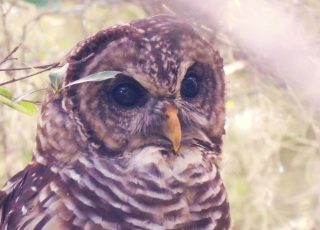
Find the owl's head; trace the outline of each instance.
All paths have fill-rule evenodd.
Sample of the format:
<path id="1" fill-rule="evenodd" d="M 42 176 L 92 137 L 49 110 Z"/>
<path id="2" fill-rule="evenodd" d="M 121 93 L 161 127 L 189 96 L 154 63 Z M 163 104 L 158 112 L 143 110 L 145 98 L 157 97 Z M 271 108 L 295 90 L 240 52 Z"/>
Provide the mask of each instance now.
<path id="1" fill-rule="evenodd" d="M 136 21 L 129 24 L 108 28 L 85 40 L 76 45 L 66 59 L 69 64 L 63 84 L 65 85 L 92 74 L 104 71 L 117 71 L 122 72 L 114 78 L 98 82 L 89 82 L 68 87 L 57 93 L 49 92 L 43 107 L 38 129 L 37 142 L 37 148 L 43 155 L 50 150 L 52 156 L 69 160 L 81 153 L 99 154 L 109 157 L 120 157 L 129 152 L 150 146 L 157 146 L 163 150 L 163 154 L 178 154 L 183 147 L 195 147 L 204 149 L 211 153 L 216 154 L 220 153 L 221 138 L 224 132 L 224 77 L 222 60 L 217 51 L 207 42 L 188 24 L 172 17 L 164 16 L 158 16 L 148 19 Z"/>

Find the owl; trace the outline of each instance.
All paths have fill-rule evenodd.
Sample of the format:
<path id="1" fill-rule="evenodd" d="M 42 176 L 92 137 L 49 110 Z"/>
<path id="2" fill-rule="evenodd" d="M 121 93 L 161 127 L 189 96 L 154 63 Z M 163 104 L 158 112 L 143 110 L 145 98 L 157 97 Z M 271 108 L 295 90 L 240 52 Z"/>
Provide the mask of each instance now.
<path id="1" fill-rule="evenodd" d="M 220 173 L 219 165 L 225 116 L 224 101 L 224 82 L 223 61 L 217 50 L 197 33 L 195 29 L 182 20 L 169 16 L 161 15 L 105 29 L 79 43 L 72 49 L 64 60 L 68 65 L 62 81 L 62 87 L 87 76 L 106 71 L 119 71 L 115 77 L 101 81 L 95 81 L 63 87 L 58 91 L 49 89 L 43 102 L 37 128 L 36 145 L 32 161 L 27 167 L 9 180 L 0 193 L 0 229 L 36 230 L 41 229 L 83 229 L 88 230 L 113 229 L 215 229 L 219 230 L 228 229 L 230 224 L 229 206 L 225 189 Z"/>

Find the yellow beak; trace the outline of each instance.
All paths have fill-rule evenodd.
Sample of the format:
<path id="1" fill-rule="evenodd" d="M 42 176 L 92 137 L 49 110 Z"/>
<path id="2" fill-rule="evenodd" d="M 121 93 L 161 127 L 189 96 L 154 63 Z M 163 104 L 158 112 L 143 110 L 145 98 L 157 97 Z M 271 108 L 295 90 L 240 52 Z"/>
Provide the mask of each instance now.
<path id="1" fill-rule="evenodd" d="M 175 153 L 177 153 L 180 147 L 181 139 L 181 127 L 179 119 L 177 114 L 178 112 L 173 106 L 169 106 L 166 111 L 165 113 L 166 117 L 166 122 L 163 128 L 164 135 L 172 142 Z"/>

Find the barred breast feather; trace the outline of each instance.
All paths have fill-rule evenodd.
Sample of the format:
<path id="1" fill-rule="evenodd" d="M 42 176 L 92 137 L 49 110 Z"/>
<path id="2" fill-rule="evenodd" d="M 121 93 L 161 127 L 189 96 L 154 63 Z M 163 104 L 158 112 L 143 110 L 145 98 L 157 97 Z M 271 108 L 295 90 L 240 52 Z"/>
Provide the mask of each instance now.
<path id="1" fill-rule="evenodd" d="M 199 153 L 197 149 L 183 148 L 180 156 L 170 157 L 155 147 L 147 147 L 142 150 L 133 152 L 131 160 L 117 159 L 105 161 L 98 156 L 91 158 L 81 157 L 70 166 L 63 168 L 57 168 L 53 166 L 48 170 L 43 164 L 35 163 L 28 166 L 24 173 L 20 173 L 9 182 L 1 196 L 1 230 L 8 229 L 19 229 L 23 230 L 40 229 L 191 229 L 227 229 L 230 215 L 225 215 L 229 208 L 224 187 L 216 166 L 205 153 Z"/>

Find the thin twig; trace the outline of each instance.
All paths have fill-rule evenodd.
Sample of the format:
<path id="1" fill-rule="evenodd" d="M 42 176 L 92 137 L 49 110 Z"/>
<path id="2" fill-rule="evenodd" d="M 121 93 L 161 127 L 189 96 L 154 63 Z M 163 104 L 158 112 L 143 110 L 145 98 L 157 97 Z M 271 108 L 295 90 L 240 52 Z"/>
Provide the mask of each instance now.
<path id="1" fill-rule="evenodd" d="M 0 66 L 1 65 L 10 59 L 11 56 L 18 50 L 21 45 L 21 43 L 15 47 L 4 59 L 0 62 Z"/>
<path id="2" fill-rule="evenodd" d="M 53 65 L 45 69 L 35 73 L 28 75 L 27 75 L 23 77 L 17 78 L 4 82 L 0 83 L 0 86 L 6 85 L 12 83 L 22 80 L 26 79 L 31 77 L 42 73 L 50 70 L 59 66 L 60 63 L 56 63 L 56 65 Z"/>
<path id="3" fill-rule="evenodd" d="M 50 64 L 36 66 L 30 67 L 25 67 L 11 68 L 7 68 L 1 69 L 0 67 L 0 72 L 3 71 L 16 71 L 23 70 L 38 69 L 46 69 L 50 67 L 54 66 L 56 67 L 58 63 L 59 62 Z"/>
<path id="4" fill-rule="evenodd" d="M 24 93 L 24 94 L 17 97 L 12 100 L 16 103 L 18 103 L 23 100 L 24 101 L 29 101 L 24 98 L 28 97 L 30 95 L 35 93 L 38 92 L 43 91 L 48 89 L 46 88 L 40 88 L 42 89 L 37 89 L 30 92 Z M 30 100 L 29 102 L 31 102 Z"/>
<path id="5" fill-rule="evenodd" d="M 12 58 L 8 58 L 7 61 L 18 60 L 18 58 L 14 57 L 10 57 Z"/>

